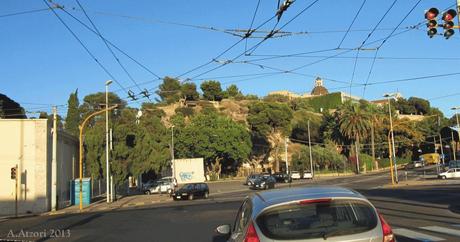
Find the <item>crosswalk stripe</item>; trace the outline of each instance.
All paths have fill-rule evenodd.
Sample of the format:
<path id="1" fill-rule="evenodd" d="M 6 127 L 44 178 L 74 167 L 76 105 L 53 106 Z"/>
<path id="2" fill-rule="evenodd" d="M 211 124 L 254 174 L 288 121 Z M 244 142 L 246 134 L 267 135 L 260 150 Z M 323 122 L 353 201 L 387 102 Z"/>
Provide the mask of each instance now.
<path id="1" fill-rule="evenodd" d="M 446 228 L 438 226 L 427 226 L 425 227 L 419 227 L 422 229 L 432 231 L 434 232 L 447 234 L 456 236 L 460 237 L 460 230 Z"/>
<path id="2" fill-rule="evenodd" d="M 402 236 L 409 238 L 418 240 L 423 241 L 441 241 L 445 240 L 445 239 L 434 236 L 429 235 L 407 229 L 401 228 L 397 228 L 399 229 L 393 229 L 394 234 Z"/>

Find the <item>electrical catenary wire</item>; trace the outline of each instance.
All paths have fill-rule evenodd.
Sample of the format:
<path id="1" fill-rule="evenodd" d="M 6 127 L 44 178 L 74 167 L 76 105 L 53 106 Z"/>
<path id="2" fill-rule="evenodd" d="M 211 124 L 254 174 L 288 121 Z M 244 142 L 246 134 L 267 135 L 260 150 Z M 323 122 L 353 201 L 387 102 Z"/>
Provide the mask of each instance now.
<path id="1" fill-rule="evenodd" d="M 101 69 L 103 69 L 105 73 L 123 89 L 127 92 L 126 90 L 121 83 L 117 81 L 117 80 L 108 70 L 95 56 L 82 41 L 76 34 L 65 22 L 56 12 L 54 9 L 51 9 L 54 14 L 65 27 L 72 35 L 85 50 L 98 65 Z M 51 8 L 51 7 L 47 1 L 48 0 L 43 0 L 43 1 L 47 6 Z M 57 4 L 56 7 L 59 7 Z"/>
<path id="2" fill-rule="evenodd" d="M 81 8 L 84 14 L 93 27 L 96 32 L 103 42 L 111 54 L 118 64 L 122 69 L 128 77 L 134 84 L 139 90 L 141 92 L 143 91 L 126 68 L 121 62 L 118 57 L 114 52 L 105 39 L 102 35 L 100 31 L 97 27 L 94 22 L 89 16 L 82 5 L 79 0 L 75 0 L 80 8 Z M 146 96 L 149 100 L 149 98 L 146 93 Z"/>
<path id="3" fill-rule="evenodd" d="M 16 16 L 21 15 L 34 13 L 48 11 L 52 9 L 50 8 L 44 8 L 42 9 L 38 9 L 25 11 L 12 13 L 0 15 L 0 19 L 1 18 Z"/>
<path id="4" fill-rule="evenodd" d="M 247 32 L 246 31 L 246 35 L 249 35 L 250 37 L 252 31 L 252 27 L 254 22 L 259 8 L 260 2 L 262 0 L 258 0 L 253 16 L 251 22 L 250 26 Z M 247 50 L 247 46 L 248 38 L 246 38 L 245 45 L 245 51 Z"/>
<path id="5" fill-rule="evenodd" d="M 340 48 L 342 44 L 346 38 L 348 34 L 350 31 L 351 27 L 352 27 L 364 6 L 367 0 L 364 0 L 360 6 L 354 17 L 352 21 L 347 29 L 347 30 L 341 40 L 340 43 L 339 43 L 337 48 Z"/>

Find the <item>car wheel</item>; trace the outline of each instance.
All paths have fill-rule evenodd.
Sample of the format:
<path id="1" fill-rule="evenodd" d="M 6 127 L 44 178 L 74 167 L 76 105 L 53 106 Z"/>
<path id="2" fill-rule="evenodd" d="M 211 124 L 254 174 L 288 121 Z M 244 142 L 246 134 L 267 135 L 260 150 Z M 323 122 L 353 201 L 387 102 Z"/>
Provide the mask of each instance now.
<path id="1" fill-rule="evenodd" d="M 442 176 L 441 179 L 445 180 L 446 178 L 446 176 Z"/>
<path id="2" fill-rule="evenodd" d="M 150 190 L 147 190 L 146 193 L 147 195 L 151 195 L 151 194 Z"/>
<path id="3" fill-rule="evenodd" d="M 188 200 L 193 200 L 194 199 L 194 195 L 192 194 L 191 193 L 188 197 Z"/>
<path id="4" fill-rule="evenodd" d="M 207 199 L 209 198 L 209 192 L 205 192 L 204 194 L 204 198 Z"/>

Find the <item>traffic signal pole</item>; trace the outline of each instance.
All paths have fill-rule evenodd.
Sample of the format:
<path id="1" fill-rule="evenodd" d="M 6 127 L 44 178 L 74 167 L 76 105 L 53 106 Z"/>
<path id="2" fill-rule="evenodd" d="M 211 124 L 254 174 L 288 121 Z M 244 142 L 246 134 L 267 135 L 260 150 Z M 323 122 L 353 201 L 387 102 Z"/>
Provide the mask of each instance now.
<path id="1" fill-rule="evenodd" d="M 460 0 L 457 0 L 457 13 L 460 13 Z M 457 30 L 458 28 L 460 33 L 460 16 L 457 17 L 458 21 L 458 25 L 456 26 Z"/>

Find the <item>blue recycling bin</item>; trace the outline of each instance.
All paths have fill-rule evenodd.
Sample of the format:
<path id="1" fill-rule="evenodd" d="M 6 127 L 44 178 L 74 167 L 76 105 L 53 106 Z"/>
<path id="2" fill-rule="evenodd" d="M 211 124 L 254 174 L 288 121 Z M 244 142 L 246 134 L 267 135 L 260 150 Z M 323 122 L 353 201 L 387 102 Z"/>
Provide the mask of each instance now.
<path id="1" fill-rule="evenodd" d="M 82 181 L 82 203 L 85 207 L 86 206 L 90 205 L 91 201 L 91 178 L 83 178 Z M 76 179 L 71 181 L 70 188 L 71 205 L 79 205 L 80 203 L 80 199 L 79 195 L 80 189 L 80 183 L 79 179 Z"/>

